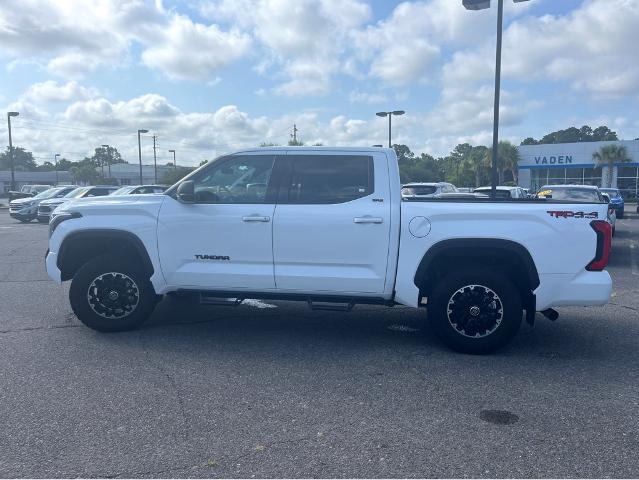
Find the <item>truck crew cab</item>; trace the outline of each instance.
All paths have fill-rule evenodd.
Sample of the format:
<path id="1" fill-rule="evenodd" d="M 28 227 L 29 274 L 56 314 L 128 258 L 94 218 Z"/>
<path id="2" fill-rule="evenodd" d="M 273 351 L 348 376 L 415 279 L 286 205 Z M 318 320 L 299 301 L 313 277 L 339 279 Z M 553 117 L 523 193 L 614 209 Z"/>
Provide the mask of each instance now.
<path id="1" fill-rule="evenodd" d="M 75 200 L 54 211 L 50 223 L 50 239 L 46 262 L 48 274 L 58 282 L 71 280 L 70 299 L 74 313 L 86 325 L 100 331 L 132 330 L 146 320 L 163 294 L 183 291 L 198 292 L 202 298 L 253 298 L 303 300 L 314 306 L 349 309 L 356 304 L 405 305 L 426 310 L 433 328 L 450 347 L 463 352 L 486 353 L 504 345 L 517 333 L 525 310 L 531 322 L 537 310 L 551 314 L 554 306 L 606 304 L 611 293 L 611 278 L 605 270 L 612 237 L 604 203 L 582 203 L 541 200 L 440 199 L 402 198 L 397 157 L 392 149 L 362 148 L 291 147 L 250 149 L 230 154 L 202 166 L 161 195 L 108 197 Z"/>

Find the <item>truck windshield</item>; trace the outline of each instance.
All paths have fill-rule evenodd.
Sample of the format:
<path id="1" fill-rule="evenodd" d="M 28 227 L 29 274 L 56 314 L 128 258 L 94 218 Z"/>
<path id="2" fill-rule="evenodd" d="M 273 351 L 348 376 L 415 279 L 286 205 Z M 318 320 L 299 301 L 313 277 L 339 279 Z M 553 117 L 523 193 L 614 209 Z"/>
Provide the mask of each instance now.
<path id="1" fill-rule="evenodd" d="M 54 197 L 57 193 L 61 191 L 65 187 L 60 187 L 62 188 L 50 188 L 34 196 L 33 199 L 46 199 Z"/>
<path id="2" fill-rule="evenodd" d="M 428 195 L 436 193 L 437 189 L 437 186 L 409 186 L 402 188 L 401 194 L 405 196 L 422 195 Z"/>
<path id="3" fill-rule="evenodd" d="M 618 189 L 614 189 L 604 188 L 605 189 L 600 189 L 601 192 L 609 195 L 611 199 L 615 199 L 621 197 L 620 192 Z"/>
<path id="4" fill-rule="evenodd" d="M 80 187 L 73 190 L 64 196 L 64 198 L 76 198 L 80 197 L 87 191 L 92 187 Z"/>
<path id="5" fill-rule="evenodd" d="M 586 202 L 593 202 L 598 203 L 602 201 L 597 190 L 593 189 L 552 187 L 544 187 L 538 192 L 538 197 L 545 198 L 551 198 L 555 200 L 562 200 Z"/>

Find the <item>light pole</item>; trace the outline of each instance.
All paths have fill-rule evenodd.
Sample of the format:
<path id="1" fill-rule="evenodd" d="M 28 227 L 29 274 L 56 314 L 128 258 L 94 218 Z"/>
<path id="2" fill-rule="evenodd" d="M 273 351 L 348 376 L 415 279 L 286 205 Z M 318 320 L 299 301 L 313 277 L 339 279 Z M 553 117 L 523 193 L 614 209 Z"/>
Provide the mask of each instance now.
<path id="1" fill-rule="evenodd" d="M 110 146 L 108 145 L 103 144 L 102 147 L 106 149 L 106 153 L 108 157 L 108 170 L 109 180 L 111 177 L 111 169 L 110 171 L 111 163 L 111 158 L 110 149 L 109 151 Z"/>
<path id="2" fill-rule="evenodd" d="M 19 115 L 19 112 L 7 112 L 8 129 L 9 143 L 10 167 L 11 173 L 11 186 L 10 190 L 15 191 L 15 181 L 14 164 L 13 149 L 12 145 L 11 124 L 11 117 L 15 117 Z"/>
<path id="3" fill-rule="evenodd" d="M 58 175 L 58 162 L 57 158 L 61 155 L 57 153 L 54 156 L 55 169 L 56 181 L 56 186 L 57 186 L 59 182 Z"/>
<path id="4" fill-rule="evenodd" d="M 388 148 L 392 148 L 391 134 L 392 126 L 392 117 L 393 115 L 398 116 L 404 115 L 406 111 L 400 110 L 396 110 L 398 111 L 381 112 L 377 112 L 376 115 L 380 117 L 388 117 Z"/>
<path id="5" fill-rule="evenodd" d="M 140 185 L 143 185 L 142 162 L 141 155 L 141 142 L 140 135 L 143 133 L 148 133 L 148 130 L 144 129 L 138 129 L 137 133 L 138 137 L 139 157 L 139 175 Z"/>
<path id="6" fill-rule="evenodd" d="M 495 83 L 494 104 L 494 114 L 491 177 L 491 198 L 496 199 L 496 188 L 498 181 L 498 172 L 497 168 L 498 160 L 499 124 L 500 89 L 501 75 L 501 61 L 502 45 L 503 23 L 503 10 L 504 0 L 498 0 L 497 32 L 496 53 Z M 463 6 L 468 10 L 481 10 L 490 8 L 490 0 L 462 0 Z M 519 3 L 530 0 L 513 0 L 514 3 Z"/>
<path id="7" fill-rule="evenodd" d="M 175 149 L 171 149 L 167 151 L 170 153 L 173 153 L 174 165 L 174 169 L 178 168 L 177 167 L 176 162 L 176 151 Z"/>

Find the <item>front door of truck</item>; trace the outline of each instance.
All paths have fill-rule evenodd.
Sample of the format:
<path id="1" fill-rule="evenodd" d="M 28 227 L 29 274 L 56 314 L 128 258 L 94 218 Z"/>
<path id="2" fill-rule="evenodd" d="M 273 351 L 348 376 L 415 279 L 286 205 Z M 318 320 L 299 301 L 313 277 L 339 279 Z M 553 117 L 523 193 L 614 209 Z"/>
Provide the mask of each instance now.
<path id="1" fill-rule="evenodd" d="M 269 182 L 277 154 L 270 151 L 266 154 L 261 152 L 233 155 L 219 159 L 198 172 L 189 179 L 194 181 L 195 203 L 183 203 L 173 197 L 166 198 L 159 213 L 157 232 L 159 256 L 163 274 L 168 284 L 184 288 L 261 290 L 274 288 L 272 237 L 272 223 L 275 205 L 273 195 L 269 193 Z"/>

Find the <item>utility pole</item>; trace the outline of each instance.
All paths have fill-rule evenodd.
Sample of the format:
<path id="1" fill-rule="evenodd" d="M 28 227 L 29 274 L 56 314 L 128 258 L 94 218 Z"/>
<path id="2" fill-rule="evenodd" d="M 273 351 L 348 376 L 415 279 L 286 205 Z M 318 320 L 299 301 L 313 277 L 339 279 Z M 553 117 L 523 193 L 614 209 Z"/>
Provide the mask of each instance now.
<path id="1" fill-rule="evenodd" d="M 296 126 L 296 124 L 294 124 L 293 127 L 293 132 L 291 135 L 292 141 L 294 145 L 297 145 L 297 134 L 298 130 Z"/>
<path id="2" fill-rule="evenodd" d="M 13 192 L 15 189 L 15 182 L 14 163 L 14 159 L 12 142 L 11 127 L 11 117 L 19 116 L 19 112 L 7 112 L 8 129 L 9 145 L 10 164 L 11 172 L 11 186 L 10 188 Z"/>
<path id="3" fill-rule="evenodd" d="M 143 133 L 148 133 L 148 129 L 138 129 L 137 134 L 138 138 L 139 168 L 139 179 L 140 185 L 143 185 L 143 176 L 142 168 L 141 147 L 141 139 L 140 135 Z"/>
<path id="4" fill-rule="evenodd" d="M 157 166 L 156 149 L 156 145 L 157 135 L 152 135 L 153 140 L 153 144 L 154 162 L 154 183 L 157 184 Z"/>
<path id="5" fill-rule="evenodd" d="M 56 187 L 59 183 L 58 172 L 58 162 L 57 158 L 61 155 L 56 153 L 54 156 L 55 167 L 56 185 Z"/>

